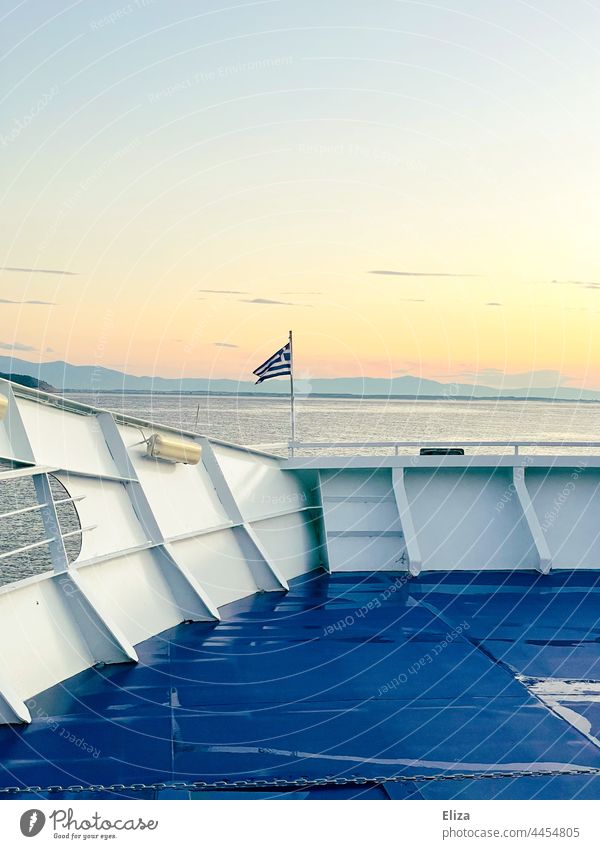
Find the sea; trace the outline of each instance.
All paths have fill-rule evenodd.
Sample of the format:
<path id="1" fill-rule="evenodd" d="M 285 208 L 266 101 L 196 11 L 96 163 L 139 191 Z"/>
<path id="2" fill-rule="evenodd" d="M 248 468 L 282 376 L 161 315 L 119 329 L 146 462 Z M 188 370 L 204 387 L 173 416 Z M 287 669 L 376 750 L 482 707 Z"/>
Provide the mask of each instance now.
<path id="1" fill-rule="evenodd" d="M 580 402 L 417 400 L 301 397 L 296 399 L 296 439 L 307 442 L 332 442 L 480 440 L 600 441 L 600 403 Z M 290 408 L 288 398 L 173 395 L 159 394 L 102 394 L 91 399 L 89 394 L 72 394 L 75 400 L 216 438 L 279 453 L 286 451 L 290 432 Z"/>
<path id="2" fill-rule="evenodd" d="M 304 442 L 365 442 L 359 453 L 376 453 L 382 450 L 368 447 L 368 442 L 437 441 L 600 441 L 600 404 L 588 402 L 417 400 L 344 398 L 301 398 L 296 399 L 296 440 Z M 275 453 L 285 455 L 290 434 L 290 412 L 288 399 L 283 397 L 208 396 L 123 393 L 92 395 L 88 393 L 70 393 L 68 397 L 97 407 Z M 48 547 L 43 546 L 5 558 L 1 555 L 44 538 L 40 516 L 34 512 L 0 519 L 0 585 L 51 570 Z M 35 504 L 35 494 L 30 479 L 0 482 L 0 513 Z M 58 509 L 63 533 L 79 529 L 79 522 L 74 505 L 64 505 Z M 76 534 L 66 541 L 68 560 L 75 561 L 79 552 L 79 539 Z M 57 499 L 66 498 L 67 494 L 58 481 L 52 483 Z M 299 454 L 317 453 L 318 449 L 300 449 Z M 341 449 L 335 453 L 352 453 L 354 449 Z"/>

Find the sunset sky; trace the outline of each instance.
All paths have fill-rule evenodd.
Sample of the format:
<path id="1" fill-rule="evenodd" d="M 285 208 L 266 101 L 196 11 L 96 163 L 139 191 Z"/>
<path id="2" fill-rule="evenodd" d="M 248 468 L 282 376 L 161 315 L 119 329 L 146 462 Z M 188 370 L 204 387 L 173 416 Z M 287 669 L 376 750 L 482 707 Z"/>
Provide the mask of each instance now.
<path id="1" fill-rule="evenodd" d="M 600 5 L 586 0 L 449 0 L 439 3 L 410 0 L 263 0 L 256 2 L 133 0 L 17 2 L 0 3 L 0 154 L 1 158 L 0 353 L 30 360 L 63 360 L 146 374 L 251 378 L 251 371 L 294 331 L 298 376 L 396 375 L 408 373 L 436 379 L 497 385 L 579 385 L 600 389 Z"/>

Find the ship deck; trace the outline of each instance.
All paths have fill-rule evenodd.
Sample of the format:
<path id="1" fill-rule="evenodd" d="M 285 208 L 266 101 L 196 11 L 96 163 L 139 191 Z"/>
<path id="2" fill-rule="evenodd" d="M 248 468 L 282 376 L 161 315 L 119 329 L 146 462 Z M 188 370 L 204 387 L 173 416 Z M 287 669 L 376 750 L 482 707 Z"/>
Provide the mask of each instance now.
<path id="1" fill-rule="evenodd" d="M 532 572 L 439 572 L 408 579 L 406 573 L 313 573 L 292 581 L 289 592 L 257 594 L 222 608 L 222 622 L 181 624 L 137 645 L 140 663 L 109 665 L 84 671 L 28 701 L 32 724 L 0 727 L 0 798 L 198 798 L 233 797 L 439 799 L 600 799 L 600 663 L 600 571 L 580 570 L 543 575 Z"/>

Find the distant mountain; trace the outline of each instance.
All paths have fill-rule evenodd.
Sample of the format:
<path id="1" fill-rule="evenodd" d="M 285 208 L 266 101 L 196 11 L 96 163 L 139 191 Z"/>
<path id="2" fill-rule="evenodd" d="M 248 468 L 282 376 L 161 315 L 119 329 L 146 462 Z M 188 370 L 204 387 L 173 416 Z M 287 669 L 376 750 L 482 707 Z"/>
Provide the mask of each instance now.
<path id="1" fill-rule="evenodd" d="M 23 386 L 40 390 L 47 392 L 53 393 L 57 392 L 56 388 L 44 381 L 29 375 L 22 374 L 8 373 L 0 372 L 0 378 L 9 380 Z"/>
<path id="2" fill-rule="evenodd" d="M 29 376 L 66 391 L 147 391 L 273 394 L 287 395 L 289 382 L 273 380 L 256 387 L 252 381 L 240 382 L 228 379 L 188 378 L 183 379 L 132 375 L 99 366 L 84 365 L 78 366 L 60 361 L 39 364 L 7 356 L 0 356 L 0 370 L 9 373 Z M 365 377 L 325 378 L 297 381 L 298 395 L 337 395 L 471 398 L 496 397 L 557 399 L 564 400 L 600 400 L 600 392 L 559 386 L 555 387 L 510 388 L 502 390 L 482 385 L 447 383 L 407 375 L 391 379 Z"/>

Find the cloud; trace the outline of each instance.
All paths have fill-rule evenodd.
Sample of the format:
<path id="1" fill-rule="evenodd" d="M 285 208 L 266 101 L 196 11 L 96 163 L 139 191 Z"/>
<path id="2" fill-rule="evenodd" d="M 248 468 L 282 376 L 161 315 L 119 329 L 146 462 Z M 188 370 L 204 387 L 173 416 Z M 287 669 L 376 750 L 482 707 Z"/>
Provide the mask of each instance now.
<path id="1" fill-rule="evenodd" d="M 499 302 L 488 302 L 484 305 L 492 307 L 499 307 L 503 306 L 503 304 Z"/>
<path id="2" fill-rule="evenodd" d="M 240 290 L 227 290 L 205 289 L 198 289 L 195 291 L 200 292 L 218 294 L 248 294 L 248 292 Z"/>
<path id="3" fill-rule="evenodd" d="M 594 289 L 600 289 L 600 283 L 593 281 L 566 280 L 552 280 L 552 284 L 567 285 L 571 285 L 585 288 Z"/>
<path id="4" fill-rule="evenodd" d="M 419 298 L 401 298 L 397 300 L 408 302 L 421 302 L 419 303 L 425 302 L 425 299 Z"/>
<path id="5" fill-rule="evenodd" d="M 12 343 L 0 342 L 0 349 L 12 350 L 19 351 L 34 351 L 37 349 L 28 345 L 16 342 Z"/>
<path id="6" fill-rule="evenodd" d="M 238 348 L 241 346 L 234 344 L 225 342 L 217 341 L 212 343 L 213 345 L 217 347 L 230 348 Z"/>
<path id="7" fill-rule="evenodd" d="M 256 304 L 277 305 L 302 306 L 285 301 L 274 300 L 265 298 L 260 298 L 248 299 L 240 299 L 240 302 Z"/>
<path id="8" fill-rule="evenodd" d="M 56 302 L 47 301 L 41 300 L 15 300 L 0 298 L 0 303 L 5 304 L 15 304 L 46 305 L 56 305 Z"/>
<path id="9" fill-rule="evenodd" d="M 371 270 L 367 272 L 371 274 L 410 277 L 447 277 L 454 278 L 477 277 L 482 275 L 435 272 L 419 272 L 407 271 L 385 270 Z"/>
<path id="10" fill-rule="evenodd" d="M 288 295 L 319 295 L 323 294 L 322 292 L 318 291 L 286 291 L 281 293 L 281 294 Z"/>
<path id="11" fill-rule="evenodd" d="M 16 267 L 0 267 L 0 271 L 23 273 L 35 273 L 55 275 L 75 276 L 79 273 L 64 270 L 32 268 Z"/>

